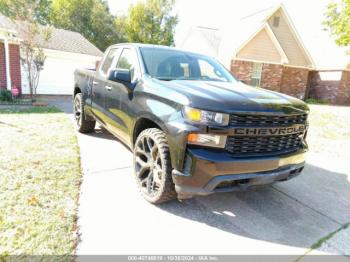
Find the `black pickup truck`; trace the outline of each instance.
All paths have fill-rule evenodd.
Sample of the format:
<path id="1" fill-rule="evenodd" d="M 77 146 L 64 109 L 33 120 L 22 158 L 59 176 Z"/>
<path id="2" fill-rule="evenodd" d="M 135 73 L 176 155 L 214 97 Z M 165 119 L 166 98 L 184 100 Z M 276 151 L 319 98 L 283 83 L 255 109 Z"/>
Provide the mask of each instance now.
<path id="1" fill-rule="evenodd" d="M 160 203 L 176 198 L 186 198 L 196 195 L 205 195 L 218 192 L 228 192 L 287 180 L 300 174 L 305 164 L 305 154 L 307 150 L 306 137 L 308 125 L 307 119 L 309 110 L 305 103 L 295 98 L 278 93 L 250 86 L 238 81 L 218 62 L 213 58 L 168 47 L 138 44 L 120 44 L 109 47 L 96 70 L 76 70 L 75 75 L 74 100 L 74 112 L 79 132 L 93 132 L 96 121 L 117 137 L 133 151 L 135 178 L 142 194 L 147 201 L 154 203 Z"/>

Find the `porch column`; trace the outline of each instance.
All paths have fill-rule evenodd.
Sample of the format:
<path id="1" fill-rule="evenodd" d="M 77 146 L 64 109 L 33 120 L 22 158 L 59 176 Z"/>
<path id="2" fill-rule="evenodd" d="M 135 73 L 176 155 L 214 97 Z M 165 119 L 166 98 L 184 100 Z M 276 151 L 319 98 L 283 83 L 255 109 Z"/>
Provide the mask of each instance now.
<path id="1" fill-rule="evenodd" d="M 6 72 L 6 76 L 7 90 L 11 90 L 11 79 L 10 68 L 10 64 L 9 47 L 8 41 L 5 37 L 4 41 L 5 57 Z"/>

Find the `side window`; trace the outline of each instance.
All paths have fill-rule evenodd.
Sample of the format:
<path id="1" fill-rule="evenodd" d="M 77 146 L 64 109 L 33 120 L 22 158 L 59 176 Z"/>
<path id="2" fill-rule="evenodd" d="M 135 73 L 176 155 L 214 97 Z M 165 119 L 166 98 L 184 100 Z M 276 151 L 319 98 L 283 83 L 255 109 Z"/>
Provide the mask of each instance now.
<path id="1" fill-rule="evenodd" d="M 113 48 L 115 49 L 111 49 L 107 55 L 101 67 L 101 71 L 106 75 L 107 75 L 108 71 L 109 70 L 116 55 L 118 50 L 118 48 Z"/>
<path id="2" fill-rule="evenodd" d="M 251 80 L 251 85 L 258 87 L 260 87 L 261 82 L 262 70 L 262 63 L 253 63 L 253 66 Z"/>
<path id="3" fill-rule="evenodd" d="M 122 53 L 117 64 L 117 69 L 120 70 L 129 70 L 131 74 L 131 79 L 133 83 L 136 79 L 138 75 L 138 63 L 137 56 L 134 50 L 126 48 L 122 51 Z"/>

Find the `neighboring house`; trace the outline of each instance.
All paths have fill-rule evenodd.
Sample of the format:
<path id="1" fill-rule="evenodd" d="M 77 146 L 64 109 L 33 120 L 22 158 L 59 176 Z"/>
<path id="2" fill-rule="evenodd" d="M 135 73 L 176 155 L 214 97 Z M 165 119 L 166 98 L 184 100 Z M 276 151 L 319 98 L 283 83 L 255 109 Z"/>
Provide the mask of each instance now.
<path id="1" fill-rule="evenodd" d="M 333 40 L 328 36 L 322 39 L 309 41 L 307 48 L 298 32 L 284 6 L 280 5 L 275 8 L 269 8 L 241 18 L 222 35 L 217 48 L 208 52 L 201 46 L 205 46 L 203 38 L 195 37 L 194 28 L 180 47 L 186 49 L 201 52 L 216 57 L 227 66 L 238 79 L 248 84 L 288 94 L 302 99 L 307 98 L 312 98 L 326 100 L 333 103 L 344 104 L 350 104 L 350 58 L 342 48 L 336 46 Z M 194 39 L 198 40 L 193 46 Z"/>
<path id="2" fill-rule="evenodd" d="M 188 31 L 180 45 L 182 47 L 186 47 L 190 51 L 202 53 L 210 56 L 215 57 L 219 56 L 219 51 L 220 45 L 222 38 L 220 31 L 217 29 L 205 27 L 197 26 L 199 27 L 191 27 Z"/>
<path id="3" fill-rule="evenodd" d="M 43 70 L 41 72 L 37 90 L 37 94 L 62 95 L 68 95 L 72 93 L 74 83 L 73 74 L 76 68 L 94 68 L 97 60 L 101 59 L 102 52 L 79 33 L 50 27 L 51 38 L 46 42 L 38 38 L 38 42 L 43 49 L 46 57 Z M 20 62 L 20 52 L 21 39 L 20 24 L 16 23 L 5 17 L 0 15 L 0 88 L 5 88 L 9 90 L 14 86 L 20 88 L 22 94 L 30 94 L 26 72 Z"/>

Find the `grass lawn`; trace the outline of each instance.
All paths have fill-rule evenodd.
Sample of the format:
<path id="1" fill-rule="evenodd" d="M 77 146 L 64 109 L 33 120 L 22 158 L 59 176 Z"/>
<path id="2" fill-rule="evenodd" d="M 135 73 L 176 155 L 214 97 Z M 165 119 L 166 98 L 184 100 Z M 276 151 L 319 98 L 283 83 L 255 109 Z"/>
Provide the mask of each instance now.
<path id="1" fill-rule="evenodd" d="M 73 254 L 77 239 L 76 224 L 79 190 L 82 177 L 80 166 L 79 150 L 73 124 L 63 113 L 54 108 L 31 108 L 22 110 L 0 110 L 0 254 L 4 255 L 9 254 L 47 254 L 54 255 Z"/>
<path id="2" fill-rule="evenodd" d="M 74 254 L 77 237 L 77 230 L 76 225 L 79 190 L 82 177 L 80 166 L 79 150 L 73 124 L 63 113 L 54 108 L 32 108 L 21 110 L 0 110 L 0 255 L 11 254 L 29 255 L 33 254 L 64 255 Z M 322 105 L 311 105 L 310 124 L 308 139 L 311 153 L 318 157 L 322 155 L 330 158 L 337 157 L 344 159 L 350 159 L 350 107 L 342 107 Z"/>
<path id="3" fill-rule="evenodd" d="M 319 155 L 323 155 L 332 158 L 350 159 L 350 107 L 322 105 L 309 105 L 310 109 L 309 123 L 310 123 L 307 140 L 310 147 L 310 153 Z"/>

